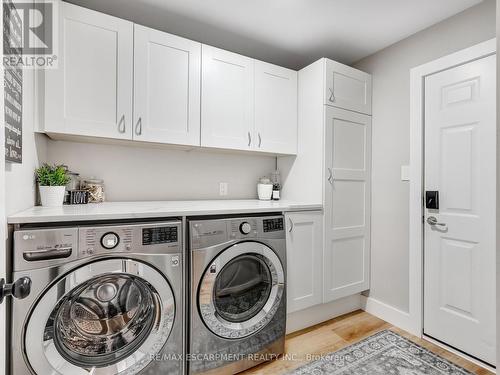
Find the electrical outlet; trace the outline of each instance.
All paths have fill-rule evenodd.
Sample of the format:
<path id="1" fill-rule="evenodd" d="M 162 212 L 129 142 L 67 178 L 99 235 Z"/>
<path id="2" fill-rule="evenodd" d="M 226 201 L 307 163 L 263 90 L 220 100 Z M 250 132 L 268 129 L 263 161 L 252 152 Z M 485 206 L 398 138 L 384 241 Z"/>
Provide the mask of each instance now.
<path id="1" fill-rule="evenodd" d="M 228 183 L 226 182 L 221 182 L 219 185 L 219 195 L 222 196 L 227 196 L 228 194 Z"/>

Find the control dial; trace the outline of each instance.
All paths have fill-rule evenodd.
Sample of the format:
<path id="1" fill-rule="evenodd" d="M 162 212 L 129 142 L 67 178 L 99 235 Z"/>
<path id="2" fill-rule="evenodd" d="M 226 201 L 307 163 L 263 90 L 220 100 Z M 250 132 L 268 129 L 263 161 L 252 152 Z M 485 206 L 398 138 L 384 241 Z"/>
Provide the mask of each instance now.
<path id="1" fill-rule="evenodd" d="M 242 224 L 241 222 L 239 229 L 242 234 L 246 234 L 245 235 L 250 233 L 252 229 L 251 225 L 247 222 L 243 222 Z"/>
<path id="2" fill-rule="evenodd" d="M 106 249 L 112 249 L 116 247 L 118 245 L 119 241 L 119 237 L 116 233 L 112 232 L 108 232 L 101 237 L 101 245 Z"/>

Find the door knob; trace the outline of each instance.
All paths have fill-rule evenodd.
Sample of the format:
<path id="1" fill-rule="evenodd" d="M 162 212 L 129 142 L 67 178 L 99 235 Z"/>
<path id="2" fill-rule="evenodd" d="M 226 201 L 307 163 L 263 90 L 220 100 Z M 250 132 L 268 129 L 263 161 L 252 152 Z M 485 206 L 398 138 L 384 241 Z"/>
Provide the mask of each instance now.
<path id="1" fill-rule="evenodd" d="M 427 219 L 427 223 L 432 226 L 446 226 L 446 224 L 445 223 L 437 222 L 439 221 L 435 218 L 437 217 L 429 216 Z"/>
<path id="2" fill-rule="evenodd" d="M 25 299 L 30 293 L 32 280 L 28 277 L 23 277 L 11 284 L 6 284 L 4 278 L 0 279 L 0 305 L 3 301 L 6 296 L 12 296 L 18 299 Z"/>

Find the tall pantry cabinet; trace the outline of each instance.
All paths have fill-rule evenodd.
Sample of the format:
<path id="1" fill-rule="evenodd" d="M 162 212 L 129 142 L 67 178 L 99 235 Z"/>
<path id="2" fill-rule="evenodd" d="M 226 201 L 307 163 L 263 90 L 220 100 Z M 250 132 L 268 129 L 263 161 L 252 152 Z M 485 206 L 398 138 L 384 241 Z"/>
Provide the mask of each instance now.
<path id="1" fill-rule="evenodd" d="M 371 180 L 371 75 L 327 59 L 321 59 L 298 72 L 298 157 L 282 157 L 277 160 L 283 176 L 283 198 L 288 200 L 307 201 L 323 204 L 324 209 L 318 224 L 322 226 L 322 245 L 319 249 L 322 262 L 307 262 L 300 277 L 305 280 L 314 279 L 321 283 L 322 288 L 316 288 L 314 293 L 322 295 L 309 295 L 299 307 L 303 309 L 319 303 L 326 303 L 369 289 Z M 312 251 L 289 244 L 288 257 L 290 262 L 300 258 L 300 253 Z M 307 243 L 296 240 L 295 243 Z"/>

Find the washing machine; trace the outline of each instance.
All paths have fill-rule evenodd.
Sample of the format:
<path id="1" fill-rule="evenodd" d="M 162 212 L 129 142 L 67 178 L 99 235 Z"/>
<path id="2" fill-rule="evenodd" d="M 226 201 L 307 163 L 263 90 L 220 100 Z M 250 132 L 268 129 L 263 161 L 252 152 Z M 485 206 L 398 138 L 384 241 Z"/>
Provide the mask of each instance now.
<path id="1" fill-rule="evenodd" d="M 11 307 L 11 342 L 10 373 L 14 375 L 69 375 L 182 374 L 184 370 L 183 354 L 185 345 L 183 322 L 183 247 L 181 222 L 168 220 L 160 222 L 135 223 L 70 227 L 22 229 L 14 232 L 13 269 L 14 290 L 23 291 L 23 299 L 13 299 Z"/>
<path id="2" fill-rule="evenodd" d="M 189 304 L 189 347 L 187 359 L 190 374 L 234 374 L 268 360 L 275 359 L 284 352 L 284 343 L 286 327 L 286 245 L 283 215 L 260 217 L 242 217 L 201 220 L 189 220 L 189 245 L 191 282 Z"/>

